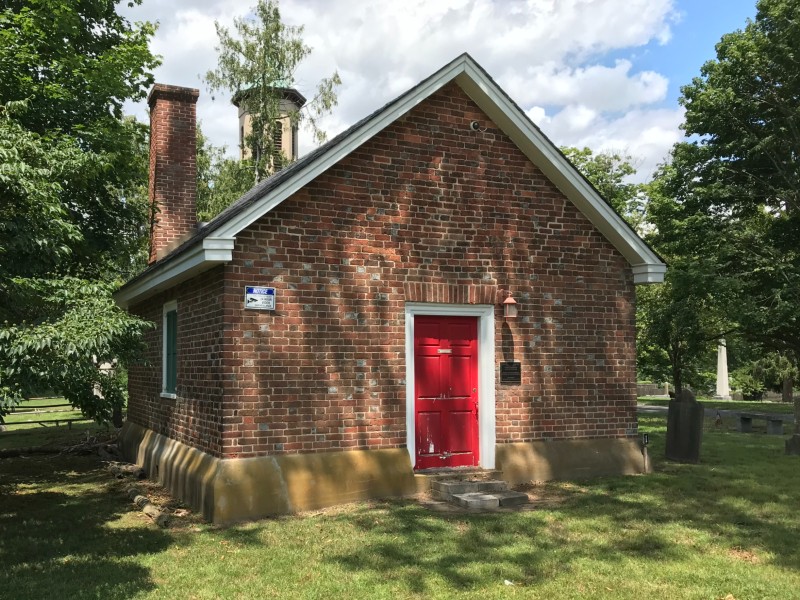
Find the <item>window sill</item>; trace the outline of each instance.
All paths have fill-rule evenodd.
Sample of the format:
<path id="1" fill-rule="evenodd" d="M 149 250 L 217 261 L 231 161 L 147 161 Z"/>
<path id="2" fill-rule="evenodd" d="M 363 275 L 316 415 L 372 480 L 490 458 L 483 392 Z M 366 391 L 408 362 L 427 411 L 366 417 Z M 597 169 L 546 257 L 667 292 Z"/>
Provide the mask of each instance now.
<path id="1" fill-rule="evenodd" d="M 177 397 L 177 393 L 161 392 L 160 395 L 161 398 L 170 399 L 176 399 Z"/>

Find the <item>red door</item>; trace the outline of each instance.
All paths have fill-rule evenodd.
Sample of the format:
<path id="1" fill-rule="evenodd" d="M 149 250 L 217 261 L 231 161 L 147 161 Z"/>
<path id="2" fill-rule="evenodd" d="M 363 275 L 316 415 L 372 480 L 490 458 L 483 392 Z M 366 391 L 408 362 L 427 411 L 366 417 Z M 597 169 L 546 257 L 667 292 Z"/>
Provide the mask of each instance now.
<path id="1" fill-rule="evenodd" d="M 478 440 L 477 317 L 416 316 L 414 324 L 415 377 L 416 469 L 443 467 L 476 466 L 479 460 Z"/>

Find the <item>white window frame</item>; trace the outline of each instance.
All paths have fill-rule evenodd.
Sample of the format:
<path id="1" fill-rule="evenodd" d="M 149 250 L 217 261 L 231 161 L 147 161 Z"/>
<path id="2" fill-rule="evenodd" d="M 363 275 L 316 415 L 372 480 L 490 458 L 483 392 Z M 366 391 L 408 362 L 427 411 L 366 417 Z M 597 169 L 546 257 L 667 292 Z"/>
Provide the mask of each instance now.
<path id="1" fill-rule="evenodd" d="M 495 305 L 478 305 L 419 303 L 405 303 L 405 323 L 406 411 L 407 449 L 410 455 L 412 465 L 416 466 L 415 438 L 415 414 L 414 331 L 414 316 L 419 315 L 432 315 L 478 317 L 478 378 L 479 400 L 479 466 L 486 469 L 495 469 L 496 423 L 495 363 Z"/>
<path id="2" fill-rule="evenodd" d="M 177 316 L 177 311 L 178 305 L 176 299 L 163 304 L 162 321 L 162 383 L 160 397 L 162 398 L 173 399 L 177 398 L 177 392 L 166 392 L 167 384 L 167 348 L 168 344 L 167 327 L 167 317 L 168 313 L 175 311 Z M 176 374 L 177 372 L 177 360 L 176 362 Z M 176 337 L 176 345 L 177 343 L 177 335 Z"/>

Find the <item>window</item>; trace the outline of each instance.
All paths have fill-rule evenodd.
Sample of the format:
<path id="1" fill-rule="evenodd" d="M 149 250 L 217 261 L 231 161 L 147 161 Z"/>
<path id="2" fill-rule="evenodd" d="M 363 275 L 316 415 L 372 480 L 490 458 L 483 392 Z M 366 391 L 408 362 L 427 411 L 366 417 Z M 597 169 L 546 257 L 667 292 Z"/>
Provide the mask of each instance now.
<path id="1" fill-rule="evenodd" d="M 273 147 L 273 157 L 275 168 L 275 170 L 280 170 L 283 166 L 284 159 L 283 150 L 283 126 L 281 121 L 275 121 L 272 129 Z"/>
<path id="2" fill-rule="evenodd" d="M 162 363 L 162 397 L 172 398 L 176 398 L 177 380 L 177 301 L 172 301 L 164 304 L 163 315 L 163 340 Z"/>

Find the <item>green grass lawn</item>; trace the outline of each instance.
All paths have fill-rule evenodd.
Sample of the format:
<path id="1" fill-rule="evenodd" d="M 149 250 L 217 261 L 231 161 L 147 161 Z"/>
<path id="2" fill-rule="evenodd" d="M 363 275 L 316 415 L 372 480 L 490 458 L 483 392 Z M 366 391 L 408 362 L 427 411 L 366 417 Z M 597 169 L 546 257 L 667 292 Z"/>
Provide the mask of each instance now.
<path id="1" fill-rule="evenodd" d="M 697 399 L 707 408 L 713 408 L 725 410 L 731 410 L 760 413 L 770 413 L 793 414 L 794 408 L 793 403 L 785 403 L 762 401 L 735 401 L 706 398 L 701 397 Z M 659 406 L 668 406 L 670 399 L 647 397 L 640 397 L 637 402 L 641 404 Z"/>
<path id="2" fill-rule="evenodd" d="M 26 400 L 15 407 L 15 412 L 7 414 L 4 418 L 7 427 L 6 431 L 0 431 L 0 450 L 41 446 L 72 445 L 89 436 L 108 433 L 109 428 L 90 421 L 66 424 L 63 420 L 84 418 L 80 411 L 72 408 L 63 397 L 39 398 Z"/>
<path id="3" fill-rule="evenodd" d="M 79 419 L 83 418 L 81 411 L 73 408 L 63 397 L 50 397 L 48 398 L 40 398 L 28 399 L 15 406 L 13 411 L 6 415 L 4 419 L 10 430 L 17 431 L 27 429 L 42 427 L 41 423 L 53 423 L 70 419 Z"/>
<path id="4" fill-rule="evenodd" d="M 191 518 L 177 519 L 172 529 L 159 530 L 125 500 L 122 483 L 111 479 L 92 457 L 22 458 L 0 460 L 0 593 L 19 600 L 57 596 L 61 598 L 628 598 L 707 599 L 800 598 L 800 459 L 783 455 L 783 437 L 709 430 L 704 435 L 701 465 L 685 465 L 663 462 L 664 417 L 642 417 L 641 430 L 649 432 L 655 472 L 649 476 L 612 478 L 580 483 L 551 483 L 535 489 L 539 500 L 531 511 L 497 514 L 444 514 L 431 511 L 411 499 L 356 504 L 308 515 L 269 520 L 220 529 Z"/>

